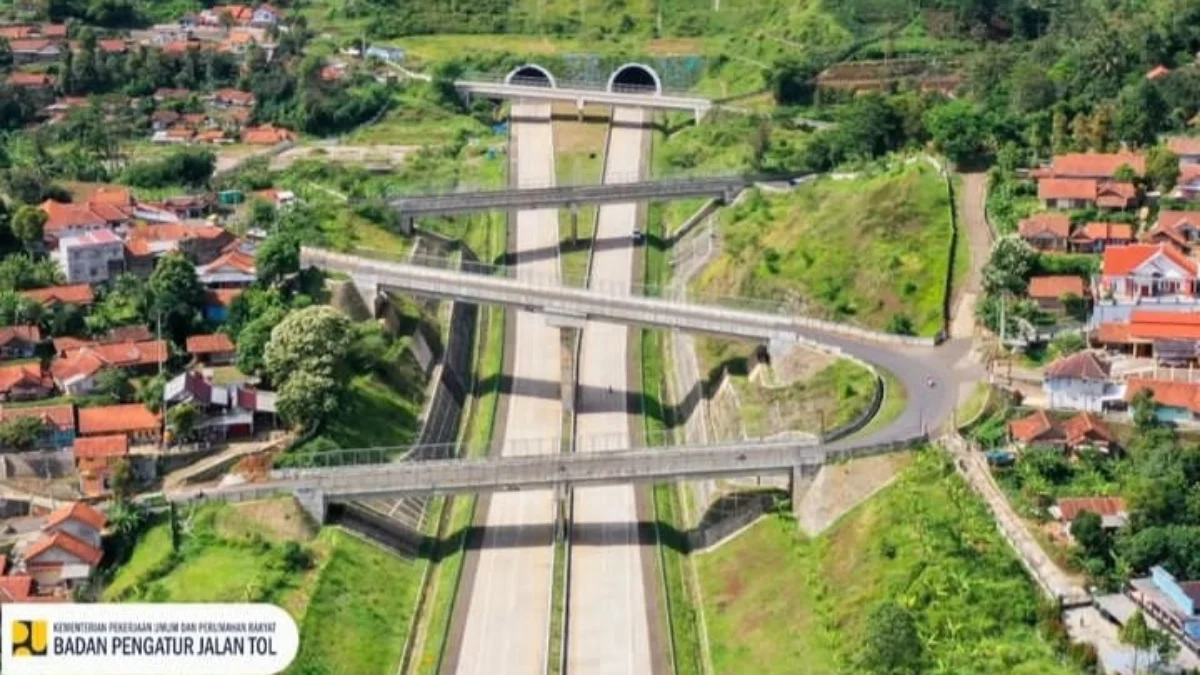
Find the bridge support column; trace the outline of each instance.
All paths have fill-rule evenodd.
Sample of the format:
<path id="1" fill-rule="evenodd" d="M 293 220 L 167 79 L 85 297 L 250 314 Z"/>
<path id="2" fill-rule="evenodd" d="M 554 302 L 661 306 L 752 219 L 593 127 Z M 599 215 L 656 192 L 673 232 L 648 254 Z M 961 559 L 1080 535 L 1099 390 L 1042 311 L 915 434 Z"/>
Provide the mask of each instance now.
<path id="1" fill-rule="evenodd" d="M 415 228 L 415 218 L 410 216 L 401 216 L 400 222 L 401 232 L 407 235 L 413 235 Z"/>
<path id="2" fill-rule="evenodd" d="M 790 496 L 792 511 L 793 515 L 798 515 L 800 506 L 805 496 L 813 482 L 813 475 L 817 472 L 811 467 L 802 465 L 800 466 L 793 466 L 789 477 L 788 492 Z"/>
<path id="3" fill-rule="evenodd" d="M 325 521 L 327 506 L 327 502 L 323 491 L 316 488 L 298 488 L 294 494 L 296 500 L 303 510 L 319 525 Z"/>
<path id="4" fill-rule="evenodd" d="M 554 510 L 555 514 L 555 522 L 554 527 L 555 535 L 555 541 L 561 541 L 565 539 L 567 535 L 567 524 L 569 520 L 570 494 L 570 489 L 568 485 L 561 483 L 554 487 L 555 506 Z"/>
<path id="5" fill-rule="evenodd" d="M 576 100 L 577 120 L 581 123 L 584 119 L 584 110 L 585 106 L 583 98 L 577 98 Z"/>

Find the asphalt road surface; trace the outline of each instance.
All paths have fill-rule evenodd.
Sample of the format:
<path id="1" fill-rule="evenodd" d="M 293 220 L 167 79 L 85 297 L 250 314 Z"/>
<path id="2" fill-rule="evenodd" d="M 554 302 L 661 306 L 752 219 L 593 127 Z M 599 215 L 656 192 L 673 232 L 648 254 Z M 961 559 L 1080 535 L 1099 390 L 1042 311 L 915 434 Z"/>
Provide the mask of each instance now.
<path id="1" fill-rule="evenodd" d="M 549 490 L 494 493 L 485 520 L 485 529 L 468 607 L 456 672 L 465 675 L 493 675 L 497 673 L 544 673 L 546 666 L 553 553 L 552 542 L 547 534 L 553 519 L 553 496 Z M 513 380 L 560 383 L 560 334 L 539 315 L 516 310 L 509 315 L 515 322 L 515 340 L 506 347 L 514 351 Z M 554 180 L 554 159 L 549 104 L 513 103 L 512 112 L 519 183 L 545 185 Z M 523 262 L 519 252 L 557 248 L 559 232 L 556 209 L 518 211 L 516 225 L 517 274 L 555 275 L 559 268 L 558 256 L 541 256 Z M 519 386 L 509 398 L 504 440 L 557 438 L 561 432 L 561 399 L 522 395 Z M 530 451 L 550 451 L 549 445 L 530 443 Z"/>
<path id="2" fill-rule="evenodd" d="M 574 675 L 651 673 L 652 669 L 642 546 L 638 545 L 635 488 L 631 485 L 579 488 L 574 492 L 568 637 L 568 672 Z M 625 325 L 588 320 L 583 332 L 580 356 L 577 438 L 620 435 L 613 447 L 628 446 L 630 422 L 626 406 L 626 393 L 638 389 L 637 383 L 628 382 L 629 330 Z M 629 283 L 633 270 L 634 252 L 632 239 L 637 217 L 637 204 L 627 203 L 600 206 L 591 282 L 601 281 L 612 291 L 614 284 Z M 605 182 L 635 179 L 642 167 L 644 136 L 650 131 L 639 127 L 612 127 L 605 171 Z M 614 111 L 614 122 L 643 123 L 645 111 L 619 108 Z M 581 451 L 602 451 L 602 448 L 580 447 Z"/>

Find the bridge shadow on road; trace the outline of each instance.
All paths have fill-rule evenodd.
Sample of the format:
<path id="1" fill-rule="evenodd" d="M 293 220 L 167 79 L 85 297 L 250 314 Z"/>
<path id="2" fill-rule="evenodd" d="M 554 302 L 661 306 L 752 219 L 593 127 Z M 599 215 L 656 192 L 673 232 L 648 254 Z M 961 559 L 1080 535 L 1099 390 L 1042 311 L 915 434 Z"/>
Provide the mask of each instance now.
<path id="1" fill-rule="evenodd" d="M 679 404 L 666 406 L 658 397 L 635 391 L 615 390 L 610 392 L 605 388 L 583 385 L 578 388 L 576 402 L 577 412 L 581 414 L 612 412 L 625 412 L 633 414 L 647 412 L 669 426 L 671 422 L 681 423 L 690 417 L 704 396 L 700 383 L 690 389 Z M 501 394 L 533 397 L 551 400 L 562 400 L 562 387 L 560 383 L 501 374 L 491 376 L 479 381 L 477 391 L 491 391 L 498 386 Z"/>

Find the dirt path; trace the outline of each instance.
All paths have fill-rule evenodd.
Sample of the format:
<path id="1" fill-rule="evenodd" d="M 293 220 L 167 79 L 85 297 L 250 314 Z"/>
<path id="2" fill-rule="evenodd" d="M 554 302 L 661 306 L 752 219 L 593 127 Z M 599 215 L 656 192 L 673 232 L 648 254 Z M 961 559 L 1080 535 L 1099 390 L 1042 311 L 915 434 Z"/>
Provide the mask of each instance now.
<path id="1" fill-rule="evenodd" d="M 959 196 L 960 234 L 967 237 L 968 247 L 970 254 L 970 269 L 958 298 L 951 324 L 952 337 L 971 337 L 975 329 L 975 303 L 982 291 L 982 270 L 990 254 L 992 243 L 992 236 L 986 217 L 987 173 L 962 173 L 962 188 Z"/>

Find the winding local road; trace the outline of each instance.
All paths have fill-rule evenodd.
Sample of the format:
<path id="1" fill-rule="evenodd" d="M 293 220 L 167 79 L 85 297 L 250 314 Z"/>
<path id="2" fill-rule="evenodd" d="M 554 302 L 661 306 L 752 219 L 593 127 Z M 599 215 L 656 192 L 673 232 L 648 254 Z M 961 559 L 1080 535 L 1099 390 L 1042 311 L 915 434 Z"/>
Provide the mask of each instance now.
<path id="1" fill-rule="evenodd" d="M 493 494 L 485 513 L 484 532 L 470 588 L 463 631 L 454 671 L 464 675 L 492 675 L 496 673 L 545 673 L 546 667 L 553 554 L 552 540 L 553 496 L 548 489 Z M 554 438 L 561 435 L 561 399 L 522 391 L 520 382 L 560 383 L 560 330 L 547 325 L 543 317 L 523 311 L 511 312 L 515 328 L 506 344 L 513 353 L 511 376 L 517 384 L 509 397 L 504 432 L 505 441 Z M 516 103 L 512 107 L 512 135 L 516 156 L 516 177 L 520 184 L 548 185 L 555 177 L 549 104 Z M 556 209 L 517 212 L 516 226 L 517 275 L 534 274 L 542 277 L 557 273 L 559 265 L 556 255 L 523 260 L 520 252 L 557 250 L 559 232 Z M 552 451 L 546 443 L 528 444 L 529 451 Z M 504 444 L 508 452 L 520 453 L 523 445 Z"/>
<path id="2" fill-rule="evenodd" d="M 638 517 L 634 485 L 614 485 L 576 489 L 573 502 L 571 568 L 567 625 L 567 671 L 573 675 L 653 673 L 647 606 L 647 582 L 643 557 L 651 554 L 638 541 Z M 627 325 L 589 320 L 583 330 L 579 366 L 579 393 L 576 430 L 578 439 L 614 436 L 613 449 L 631 444 L 628 395 L 641 387 L 629 379 L 629 336 L 633 333 Z M 623 285 L 628 294 L 634 263 L 633 237 L 639 210 L 634 202 L 600 206 L 590 284 L 601 283 L 611 292 Z M 648 112 L 639 109 L 615 108 L 605 168 L 605 182 L 632 181 L 640 177 L 646 143 Z M 581 446 L 582 451 L 599 449 Z"/>

